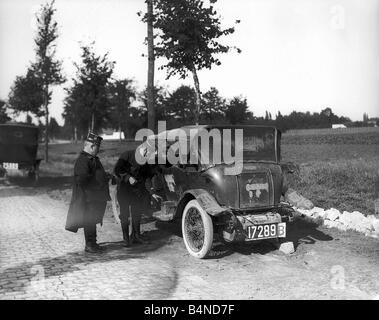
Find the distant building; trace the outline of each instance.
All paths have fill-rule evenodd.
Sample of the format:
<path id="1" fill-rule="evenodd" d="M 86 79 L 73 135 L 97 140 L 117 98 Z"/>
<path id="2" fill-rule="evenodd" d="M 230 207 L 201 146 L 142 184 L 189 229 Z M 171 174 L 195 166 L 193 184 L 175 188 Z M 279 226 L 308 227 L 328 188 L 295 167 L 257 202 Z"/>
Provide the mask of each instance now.
<path id="1" fill-rule="evenodd" d="M 115 140 L 120 139 L 120 133 L 121 135 L 121 139 L 125 139 L 124 132 L 114 131 L 112 132 L 106 132 L 100 135 L 104 140 Z"/>
<path id="2" fill-rule="evenodd" d="M 332 124 L 332 129 L 336 129 L 347 128 L 344 124 Z"/>

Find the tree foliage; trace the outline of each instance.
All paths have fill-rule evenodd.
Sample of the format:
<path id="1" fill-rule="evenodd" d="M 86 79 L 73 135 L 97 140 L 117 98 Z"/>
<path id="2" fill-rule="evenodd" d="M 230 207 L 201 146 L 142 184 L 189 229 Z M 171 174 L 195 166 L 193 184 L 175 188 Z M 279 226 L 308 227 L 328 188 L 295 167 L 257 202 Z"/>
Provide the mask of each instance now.
<path id="1" fill-rule="evenodd" d="M 80 64 L 75 63 L 76 71 L 76 77 L 73 81 L 73 87 L 66 89 L 67 95 L 65 100 L 63 117 L 75 128 L 80 131 L 80 135 L 85 135 L 89 130 L 98 131 L 110 122 L 111 118 L 111 102 L 108 96 L 109 92 L 109 86 L 114 67 L 114 62 L 108 60 L 108 54 L 102 55 L 97 55 L 94 53 L 93 44 L 80 46 L 82 51 Z"/>
<path id="2" fill-rule="evenodd" d="M 56 11 L 54 7 L 55 1 L 54 0 L 41 6 L 40 11 L 36 14 L 37 26 L 37 33 L 34 40 L 35 44 L 36 61 L 32 65 L 29 70 L 39 82 L 39 91 L 43 98 L 43 102 L 45 121 L 45 161 L 48 161 L 49 109 L 52 94 L 51 87 L 52 86 L 61 84 L 65 82 L 65 78 L 62 73 L 62 62 L 55 58 L 56 52 L 56 45 L 55 43 L 59 35 L 57 22 L 54 19 L 54 15 Z"/>
<path id="3" fill-rule="evenodd" d="M 49 123 L 49 130 L 51 138 L 56 139 L 60 136 L 61 128 L 54 117 L 51 117 Z"/>
<path id="4" fill-rule="evenodd" d="M 49 85 L 58 85 L 65 82 L 65 78 L 62 74 L 62 61 L 55 59 L 56 50 L 56 46 L 55 42 L 58 37 L 58 26 L 53 17 L 56 11 L 54 7 L 55 2 L 54 0 L 49 3 L 42 5 L 40 11 L 36 16 L 37 24 L 37 34 L 34 40 L 36 48 L 36 62 L 32 64 L 32 69 L 40 80 L 44 90 L 49 95 L 45 97 L 49 104 L 51 97 L 51 93 L 49 90 Z"/>
<path id="5" fill-rule="evenodd" d="M 306 129 L 327 128 L 331 128 L 333 124 L 344 124 L 348 126 L 357 126 L 357 124 L 352 123 L 350 119 L 346 117 L 342 116 L 338 116 L 334 114 L 331 108 L 326 108 L 318 112 L 311 113 L 310 111 L 304 112 L 293 111 L 287 115 L 282 115 L 279 111 L 277 114 L 275 120 L 270 118 L 270 114 L 266 111 L 266 117 L 255 117 L 248 122 L 249 124 L 262 125 L 274 125 L 283 131 L 294 129 Z"/>
<path id="6" fill-rule="evenodd" d="M 211 87 L 208 91 L 203 94 L 202 99 L 201 118 L 203 122 L 209 122 L 222 121 L 225 119 L 226 107 L 226 102 L 225 98 L 221 97 L 219 91 L 215 87 Z"/>
<path id="7" fill-rule="evenodd" d="M 166 120 L 168 115 L 167 114 L 167 109 L 166 102 L 168 97 L 168 93 L 166 89 L 164 87 L 160 86 L 156 86 L 155 85 L 153 94 L 154 96 L 154 100 L 155 116 L 157 121 L 162 120 Z M 139 98 L 142 102 L 143 103 L 142 107 L 147 113 L 148 107 L 148 99 L 147 88 L 140 93 Z"/>
<path id="8" fill-rule="evenodd" d="M 136 98 L 136 90 L 133 84 L 133 80 L 129 79 L 125 79 L 121 80 L 116 80 L 110 83 L 108 87 L 108 95 L 110 102 L 110 122 L 113 128 L 124 132 L 126 137 L 131 138 L 131 133 L 129 129 L 130 115 L 130 110 L 131 104 Z"/>
<path id="9" fill-rule="evenodd" d="M 221 20 L 213 6 L 217 0 L 210 0 L 208 6 L 204 6 L 204 1 L 200 0 L 179 0 L 175 1 L 165 0 L 155 0 L 153 26 L 156 31 L 155 55 L 158 57 L 163 57 L 168 60 L 161 68 L 167 68 L 167 79 L 176 74 L 183 78 L 187 77 L 188 73 L 192 73 L 194 80 L 196 109 L 194 118 L 195 122 L 199 121 L 201 102 L 201 94 L 197 71 L 205 68 L 210 70 L 213 65 L 220 65 L 219 54 L 228 52 L 233 48 L 240 52 L 240 49 L 223 44 L 220 42 L 220 38 L 234 32 L 234 27 L 223 28 L 221 25 Z"/>
<path id="10" fill-rule="evenodd" d="M 11 107 L 16 114 L 23 112 L 32 113 L 38 117 L 45 116 L 45 111 L 43 108 L 44 99 L 43 94 L 42 85 L 40 81 L 37 77 L 35 72 L 31 69 L 29 69 L 25 76 L 17 76 L 15 81 L 11 88 L 9 95 L 9 103 Z"/>
<path id="11" fill-rule="evenodd" d="M 0 123 L 4 123 L 10 120 L 10 118 L 7 114 L 6 109 L 6 105 L 5 101 L 4 101 L 0 99 Z"/>
<path id="12" fill-rule="evenodd" d="M 165 57 L 168 61 L 163 67 L 168 69 L 168 77 L 178 73 L 184 79 L 191 70 L 195 67 L 197 71 L 205 68 L 210 69 L 214 64 L 218 65 L 222 64 L 216 54 L 227 53 L 232 47 L 220 43 L 218 38 L 225 36 L 234 32 L 234 27 L 222 28 L 220 18 L 212 5 L 217 1 L 212 1 L 210 6 L 204 6 L 204 1 L 198 0 L 179 0 L 175 1 L 165 0 L 156 0 L 155 3 L 154 21 L 153 25 L 157 32 L 158 40 L 155 45 L 155 52 L 158 57 Z"/>
<path id="13" fill-rule="evenodd" d="M 184 85 L 182 85 L 179 87 L 167 97 L 166 102 L 166 114 L 168 119 L 175 119 L 182 123 L 189 124 L 194 122 L 195 116 L 196 104 L 195 99 L 195 90 L 191 87 Z"/>
<path id="14" fill-rule="evenodd" d="M 246 98 L 238 97 L 234 97 L 227 105 L 225 115 L 228 121 L 232 124 L 241 124 L 247 121 L 251 118 L 252 118 L 252 114 L 249 110 Z"/>

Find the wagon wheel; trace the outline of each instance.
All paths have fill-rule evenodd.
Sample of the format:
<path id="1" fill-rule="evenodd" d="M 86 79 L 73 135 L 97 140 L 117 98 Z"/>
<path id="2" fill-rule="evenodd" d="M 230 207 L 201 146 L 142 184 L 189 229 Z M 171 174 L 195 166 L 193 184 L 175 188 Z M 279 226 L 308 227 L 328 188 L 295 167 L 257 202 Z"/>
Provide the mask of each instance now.
<path id="1" fill-rule="evenodd" d="M 213 239 L 213 225 L 211 217 L 208 214 L 200 205 L 197 200 L 191 200 L 186 206 L 183 212 L 182 221 L 182 229 L 183 239 L 186 247 L 189 253 L 193 256 L 201 259 L 206 257 L 212 247 Z"/>

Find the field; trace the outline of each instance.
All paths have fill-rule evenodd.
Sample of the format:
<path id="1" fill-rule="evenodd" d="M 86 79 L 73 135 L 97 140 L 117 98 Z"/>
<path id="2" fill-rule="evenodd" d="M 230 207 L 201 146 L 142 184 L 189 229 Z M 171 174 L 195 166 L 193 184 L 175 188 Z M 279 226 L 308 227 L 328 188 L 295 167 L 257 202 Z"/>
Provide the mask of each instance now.
<path id="1" fill-rule="evenodd" d="M 335 207 L 341 211 L 345 210 L 350 211 L 358 210 L 365 214 L 374 214 L 375 183 L 378 183 L 379 167 L 379 132 L 368 132 L 366 133 L 345 133 L 329 135 L 313 135 L 309 134 L 299 135 L 284 135 L 282 144 L 283 156 L 283 161 L 292 161 L 300 165 L 300 173 L 290 176 L 290 186 L 312 201 L 315 205 L 325 208 Z"/>
<path id="2" fill-rule="evenodd" d="M 282 161 L 291 161 L 300 165 L 300 174 L 293 174 L 289 176 L 290 187 L 296 190 L 309 199 L 317 206 L 328 208 L 334 207 L 341 211 L 345 210 L 350 211 L 358 210 L 365 214 L 374 214 L 375 185 L 379 174 L 379 131 L 372 130 L 367 132 L 358 131 L 350 133 L 346 131 L 339 133 L 314 135 L 310 133 L 298 134 L 284 134 L 282 140 Z M 50 146 L 50 163 L 41 163 L 41 174 L 45 176 L 68 176 L 72 174 L 74 161 L 81 149 L 82 143 L 76 144 L 58 144 Z M 103 145 L 100 157 L 107 171 L 112 169 L 121 152 L 134 146 L 132 142 L 105 141 Z"/>

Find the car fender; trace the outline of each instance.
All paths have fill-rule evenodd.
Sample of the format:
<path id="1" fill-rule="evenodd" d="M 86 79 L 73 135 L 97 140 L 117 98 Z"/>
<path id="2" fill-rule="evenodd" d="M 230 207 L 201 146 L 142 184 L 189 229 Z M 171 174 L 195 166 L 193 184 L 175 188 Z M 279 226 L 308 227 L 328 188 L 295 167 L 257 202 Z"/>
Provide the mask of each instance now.
<path id="1" fill-rule="evenodd" d="M 178 204 L 176 212 L 176 216 L 181 216 L 185 206 L 190 200 L 195 199 L 199 202 L 200 206 L 211 216 L 218 216 L 227 210 L 227 208 L 220 206 L 216 199 L 206 190 L 202 189 L 191 189 L 184 192 Z"/>

